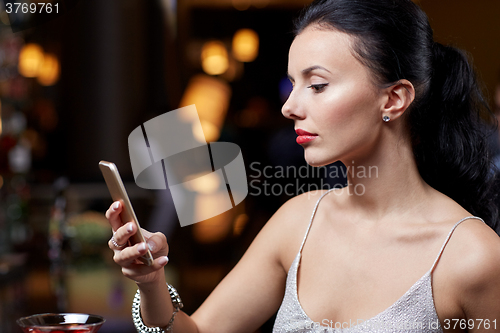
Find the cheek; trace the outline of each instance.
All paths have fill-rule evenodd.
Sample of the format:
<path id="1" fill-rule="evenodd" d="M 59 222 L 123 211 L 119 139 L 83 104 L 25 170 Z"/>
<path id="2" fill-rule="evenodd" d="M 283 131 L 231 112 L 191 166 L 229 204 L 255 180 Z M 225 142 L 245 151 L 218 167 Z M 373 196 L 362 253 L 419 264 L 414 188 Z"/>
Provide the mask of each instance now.
<path id="1" fill-rule="evenodd" d="M 321 108 L 321 120 L 326 124 L 332 125 L 336 127 L 340 130 L 353 130 L 360 129 L 372 122 L 376 113 L 376 108 L 373 99 L 363 96 L 346 93 L 347 94 L 332 94 L 324 98 L 322 102 L 323 108 Z"/>

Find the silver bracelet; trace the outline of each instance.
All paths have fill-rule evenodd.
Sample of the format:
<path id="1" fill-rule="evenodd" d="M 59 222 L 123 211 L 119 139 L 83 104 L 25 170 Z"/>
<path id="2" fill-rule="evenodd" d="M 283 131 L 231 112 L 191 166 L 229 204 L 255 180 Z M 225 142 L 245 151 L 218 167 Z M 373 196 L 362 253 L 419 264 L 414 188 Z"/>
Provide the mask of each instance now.
<path id="1" fill-rule="evenodd" d="M 169 292 L 172 302 L 174 309 L 171 318 L 166 327 L 162 328 L 158 327 L 149 327 L 144 324 L 141 316 L 140 309 L 140 292 L 138 288 L 134 298 L 132 308 L 132 318 L 137 332 L 142 333 L 160 333 L 171 332 L 172 330 L 174 320 L 177 313 L 183 306 L 182 301 L 177 291 L 174 287 L 169 284 L 167 284 Z"/>

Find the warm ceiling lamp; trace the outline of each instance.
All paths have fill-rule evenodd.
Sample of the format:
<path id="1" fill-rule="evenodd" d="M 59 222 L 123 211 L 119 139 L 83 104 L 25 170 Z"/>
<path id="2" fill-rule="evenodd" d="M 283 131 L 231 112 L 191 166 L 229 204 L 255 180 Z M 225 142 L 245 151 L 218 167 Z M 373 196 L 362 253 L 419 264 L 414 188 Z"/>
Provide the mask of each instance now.
<path id="1" fill-rule="evenodd" d="M 252 3 L 253 6 L 257 8 L 263 8 L 269 5 L 270 1 L 271 0 L 253 0 Z"/>
<path id="2" fill-rule="evenodd" d="M 227 69 L 229 65 L 228 56 L 227 51 L 225 46 L 222 42 L 218 41 L 209 41 L 204 44 L 202 48 L 201 58 L 202 62 L 202 67 L 205 72 L 210 75 L 219 75 L 224 73 Z"/>
<path id="3" fill-rule="evenodd" d="M 254 30 L 250 29 L 240 29 L 234 34 L 232 46 L 233 56 L 238 60 L 242 62 L 251 62 L 257 57 L 259 48 L 259 39 L 258 35 Z"/>
<path id="4" fill-rule="evenodd" d="M 23 46 L 20 52 L 19 57 L 19 62 L 18 67 L 19 73 L 25 77 L 36 77 L 38 73 L 40 65 L 43 61 L 44 57 L 43 49 L 37 44 L 33 43 L 30 43 Z"/>
<path id="5" fill-rule="evenodd" d="M 185 185 L 190 191 L 195 192 L 202 194 L 211 194 L 217 192 L 220 186 L 220 180 L 214 172 L 207 174 L 205 173 L 192 175 L 191 178 L 186 180 Z"/>
<path id="6" fill-rule="evenodd" d="M 203 133 L 199 133 L 195 130 L 193 134 L 200 142 L 211 142 L 215 141 L 219 138 L 221 129 L 223 125 L 229 104 L 231 89 L 229 85 L 224 80 L 209 76 L 200 74 L 195 76 L 190 80 L 180 103 L 180 107 L 195 104 L 201 124 Z"/>
<path id="7" fill-rule="evenodd" d="M 49 86 L 55 84 L 59 78 L 60 71 L 60 67 L 59 62 L 56 56 L 52 54 L 45 54 L 43 61 L 40 67 L 38 72 L 37 79 L 40 84 L 44 86 Z"/>
<path id="8" fill-rule="evenodd" d="M 232 3 L 235 9 L 242 11 L 249 9 L 250 6 L 252 2 L 251 0 L 232 0 Z"/>

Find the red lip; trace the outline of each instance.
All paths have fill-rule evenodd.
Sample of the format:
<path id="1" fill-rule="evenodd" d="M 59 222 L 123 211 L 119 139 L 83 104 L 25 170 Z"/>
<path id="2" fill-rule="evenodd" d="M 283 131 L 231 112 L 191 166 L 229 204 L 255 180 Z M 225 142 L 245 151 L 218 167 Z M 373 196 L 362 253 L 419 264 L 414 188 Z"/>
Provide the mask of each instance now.
<path id="1" fill-rule="evenodd" d="M 312 141 L 319 135 L 311 133 L 301 129 L 296 129 L 295 131 L 298 136 L 296 140 L 297 143 L 300 144 L 306 143 Z"/>

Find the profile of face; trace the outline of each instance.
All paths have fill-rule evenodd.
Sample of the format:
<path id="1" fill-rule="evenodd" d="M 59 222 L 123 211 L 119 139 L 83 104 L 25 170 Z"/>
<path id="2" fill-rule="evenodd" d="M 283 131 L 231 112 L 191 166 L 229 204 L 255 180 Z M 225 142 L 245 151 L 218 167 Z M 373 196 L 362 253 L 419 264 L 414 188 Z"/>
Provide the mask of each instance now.
<path id="1" fill-rule="evenodd" d="M 350 163 L 354 160 L 359 161 L 373 154 L 380 139 L 384 124 L 382 120 L 387 102 L 387 96 L 384 89 L 375 85 L 373 75 L 370 70 L 355 57 L 352 49 L 353 37 L 347 34 L 334 29 L 323 29 L 314 25 L 306 28 L 294 39 L 289 52 L 288 74 L 293 86 L 293 90 L 282 108 L 282 112 L 285 117 L 294 120 L 296 132 L 299 136 L 297 142 L 303 146 L 307 163 L 314 166 L 322 166 L 339 160 Z"/>

